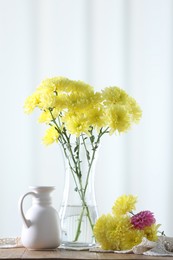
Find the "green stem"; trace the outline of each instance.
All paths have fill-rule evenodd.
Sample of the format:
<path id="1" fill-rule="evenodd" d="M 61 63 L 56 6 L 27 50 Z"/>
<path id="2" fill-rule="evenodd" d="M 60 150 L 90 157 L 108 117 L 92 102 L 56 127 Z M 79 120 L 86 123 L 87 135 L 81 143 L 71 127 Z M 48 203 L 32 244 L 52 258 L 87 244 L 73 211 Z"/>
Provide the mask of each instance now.
<path id="1" fill-rule="evenodd" d="M 88 169 L 86 181 L 84 187 L 85 187 L 83 190 L 83 186 L 80 178 L 79 181 L 81 189 L 82 198 L 83 206 L 78 223 L 77 231 L 76 233 L 75 240 L 73 241 L 77 241 L 79 237 L 80 233 L 81 224 L 83 215 L 84 213 L 84 209 L 86 209 L 86 214 L 90 224 L 92 231 L 94 226 L 93 224 L 90 216 L 90 212 L 87 204 L 85 200 L 85 196 L 88 185 L 90 173 L 95 156 L 95 153 L 97 149 L 93 149 L 93 152 L 91 162 L 90 161 L 88 155 L 89 151 L 88 150 L 85 141 L 85 139 L 82 134 L 83 144 L 85 149 L 87 161 L 88 161 Z"/>
<path id="2" fill-rule="evenodd" d="M 82 220 L 85 208 L 83 207 L 81 212 L 80 215 L 78 222 L 78 226 L 76 232 L 75 238 L 74 238 L 73 242 L 76 242 L 77 241 L 79 237 L 81 232 L 81 228 Z"/>
<path id="3" fill-rule="evenodd" d="M 102 133 L 102 128 L 101 128 L 99 133 L 98 136 L 98 137 L 95 143 L 95 145 L 94 147 L 92 142 L 93 150 L 91 161 L 89 164 L 89 166 L 87 176 L 84 190 L 84 194 L 85 194 L 87 189 L 89 178 L 90 173 L 92 166 L 95 156 L 95 154 L 99 144 L 101 136 L 107 132 L 108 128 L 106 128 Z M 86 154 L 87 153 L 87 149 L 85 144 Z M 85 143 L 85 141 L 83 142 Z"/>
<path id="4" fill-rule="evenodd" d="M 77 148 L 76 155 L 77 153 L 76 158 L 77 162 L 78 174 L 79 178 L 81 178 L 81 169 L 80 162 L 81 164 L 79 155 L 80 153 L 80 137 L 77 137 L 76 140 Z"/>
<path id="5" fill-rule="evenodd" d="M 76 181 L 75 173 L 76 173 L 71 164 L 70 159 L 66 151 L 65 145 L 62 143 L 60 144 L 62 144 L 65 156 L 67 159 L 71 172 L 76 186 L 76 188 L 78 192 L 81 199 L 82 199 L 82 195 L 78 186 L 77 179 Z"/>

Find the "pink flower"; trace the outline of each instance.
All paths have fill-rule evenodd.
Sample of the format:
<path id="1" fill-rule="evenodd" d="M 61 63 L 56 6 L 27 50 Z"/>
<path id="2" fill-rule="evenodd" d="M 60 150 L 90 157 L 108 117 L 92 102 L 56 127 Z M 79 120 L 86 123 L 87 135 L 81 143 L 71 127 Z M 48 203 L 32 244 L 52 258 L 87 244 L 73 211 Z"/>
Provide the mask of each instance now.
<path id="1" fill-rule="evenodd" d="M 146 227 L 150 226 L 156 222 L 156 221 L 152 212 L 148 211 L 142 211 L 137 214 L 131 217 L 131 222 L 134 227 L 134 228 L 142 230 L 143 229 Z"/>

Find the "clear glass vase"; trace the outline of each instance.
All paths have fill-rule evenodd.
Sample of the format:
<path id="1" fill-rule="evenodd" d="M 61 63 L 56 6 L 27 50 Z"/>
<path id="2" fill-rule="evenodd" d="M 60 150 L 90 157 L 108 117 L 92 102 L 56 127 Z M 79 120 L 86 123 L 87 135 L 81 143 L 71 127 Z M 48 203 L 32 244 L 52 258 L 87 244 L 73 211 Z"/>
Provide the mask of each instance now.
<path id="1" fill-rule="evenodd" d="M 60 210 L 60 217 L 62 233 L 62 245 L 65 247 L 90 247 L 95 245 L 95 239 L 93 233 L 93 228 L 95 223 L 98 216 L 96 203 L 95 196 L 94 183 L 95 165 L 98 151 L 92 149 L 94 148 L 90 144 L 83 142 L 79 143 L 71 144 L 66 144 L 63 148 L 63 152 L 64 156 L 66 173 L 63 199 Z"/>

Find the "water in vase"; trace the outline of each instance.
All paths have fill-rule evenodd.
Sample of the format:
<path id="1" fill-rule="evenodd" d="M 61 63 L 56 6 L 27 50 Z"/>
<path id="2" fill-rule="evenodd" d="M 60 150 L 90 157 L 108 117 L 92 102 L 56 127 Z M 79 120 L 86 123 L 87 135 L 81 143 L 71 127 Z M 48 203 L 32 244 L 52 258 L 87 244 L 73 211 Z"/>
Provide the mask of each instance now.
<path id="1" fill-rule="evenodd" d="M 93 229 L 92 223 L 95 223 L 97 216 L 97 211 L 95 206 L 88 206 L 86 210 L 83 206 L 72 205 L 74 206 L 61 206 L 60 214 L 62 231 L 62 245 L 66 246 L 87 247 L 95 244 L 95 240 L 93 234 L 92 227 Z M 89 212 L 89 216 L 88 218 L 88 214 Z"/>

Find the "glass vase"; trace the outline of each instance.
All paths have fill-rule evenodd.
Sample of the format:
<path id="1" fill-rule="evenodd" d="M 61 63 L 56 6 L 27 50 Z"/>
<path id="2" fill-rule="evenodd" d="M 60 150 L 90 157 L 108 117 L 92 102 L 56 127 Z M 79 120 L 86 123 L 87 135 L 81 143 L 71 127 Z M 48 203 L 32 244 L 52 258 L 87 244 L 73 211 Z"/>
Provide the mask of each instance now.
<path id="1" fill-rule="evenodd" d="M 60 216 L 62 235 L 62 247 L 90 247 L 95 245 L 95 239 L 93 233 L 93 228 L 95 223 L 98 216 L 95 195 L 94 183 L 95 167 L 97 156 L 98 151 L 92 149 L 92 145 L 84 142 L 81 143 L 69 144 L 64 145 L 63 150 L 64 157 L 65 163 L 65 182 L 64 193 L 62 202 L 60 210 Z"/>

